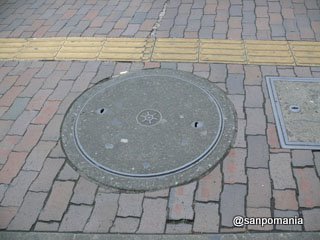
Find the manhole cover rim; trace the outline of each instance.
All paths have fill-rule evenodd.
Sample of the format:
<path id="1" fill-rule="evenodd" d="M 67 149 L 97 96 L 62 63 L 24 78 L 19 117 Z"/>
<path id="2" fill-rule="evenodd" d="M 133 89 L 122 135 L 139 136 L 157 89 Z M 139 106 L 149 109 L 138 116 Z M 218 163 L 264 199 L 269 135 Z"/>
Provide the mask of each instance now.
<path id="1" fill-rule="evenodd" d="M 61 145 L 68 159 L 68 163 L 82 175 L 92 180 L 102 186 L 106 185 L 115 188 L 138 191 L 163 189 L 164 188 L 189 182 L 203 175 L 215 167 L 228 152 L 235 140 L 236 126 L 236 112 L 234 107 L 223 91 L 215 86 L 207 80 L 186 72 L 164 69 L 151 69 L 131 72 L 130 76 L 138 75 L 149 76 L 164 73 L 169 76 L 179 73 L 180 76 L 188 78 L 188 81 L 195 81 L 198 85 L 206 90 L 215 97 L 218 104 L 220 105 L 224 120 L 224 127 L 216 144 L 203 159 L 181 171 L 177 171 L 179 174 L 174 174 L 148 178 L 145 184 L 146 178 L 118 176 L 111 173 L 103 172 L 91 163 L 85 160 L 81 161 L 83 157 L 80 153 L 65 145 L 75 145 L 73 141 L 69 141 L 65 129 L 73 128 L 72 124 L 72 117 L 69 113 L 75 111 L 78 107 L 77 100 L 80 98 L 86 99 L 96 91 L 95 88 L 100 84 L 111 85 L 127 77 L 127 74 L 114 77 L 110 79 L 104 79 L 81 94 L 70 106 L 64 118 L 61 128 Z M 161 177 L 161 185 L 156 184 Z M 81 159 L 75 162 L 74 159 Z"/>

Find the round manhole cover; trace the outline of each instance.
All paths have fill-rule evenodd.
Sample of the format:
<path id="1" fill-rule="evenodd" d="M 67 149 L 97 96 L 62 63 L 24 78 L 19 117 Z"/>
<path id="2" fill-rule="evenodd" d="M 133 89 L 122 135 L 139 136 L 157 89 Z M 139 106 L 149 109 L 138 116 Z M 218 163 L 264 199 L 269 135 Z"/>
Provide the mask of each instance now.
<path id="1" fill-rule="evenodd" d="M 215 166 L 224 156 L 229 148 L 234 137 L 235 129 L 235 113 L 232 105 L 223 92 L 214 86 L 206 80 L 184 72 L 169 70 L 144 70 L 116 77 L 110 80 L 101 82 L 83 93 L 80 97 L 75 100 L 65 117 L 61 131 L 63 148 L 72 165 L 82 174 L 101 184 L 128 190 L 153 190 L 185 183 L 202 175 Z"/>

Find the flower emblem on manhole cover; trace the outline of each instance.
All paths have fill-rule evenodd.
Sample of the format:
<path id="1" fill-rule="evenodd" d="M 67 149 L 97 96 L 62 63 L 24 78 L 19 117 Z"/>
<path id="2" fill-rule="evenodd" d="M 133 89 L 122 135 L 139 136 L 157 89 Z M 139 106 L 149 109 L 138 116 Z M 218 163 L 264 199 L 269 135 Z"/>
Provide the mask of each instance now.
<path id="1" fill-rule="evenodd" d="M 137 121 L 139 124 L 149 126 L 157 124 L 161 119 L 161 113 L 155 110 L 148 109 L 140 112 L 137 116 Z"/>

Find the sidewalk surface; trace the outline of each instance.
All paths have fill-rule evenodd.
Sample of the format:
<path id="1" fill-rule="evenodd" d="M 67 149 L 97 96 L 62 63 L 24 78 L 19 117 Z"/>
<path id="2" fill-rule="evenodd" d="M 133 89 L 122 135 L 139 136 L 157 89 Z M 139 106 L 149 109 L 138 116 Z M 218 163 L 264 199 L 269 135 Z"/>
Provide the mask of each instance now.
<path id="1" fill-rule="evenodd" d="M 97 233 L 181 234 L 202 233 L 227 233 L 309 231 L 320 231 L 320 151 L 284 149 L 280 147 L 273 114 L 265 80 L 266 76 L 312 77 L 320 78 L 320 2 L 315 0 L 255 0 L 109 0 L 8 0 L 0 2 L 0 64 L 0 229 L 9 231 Z M 206 78 L 225 91 L 237 110 L 238 130 L 235 144 L 225 159 L 205 177 L 182 186 L 151 192 L 129 194 L 113 189 L 100 187 L 80 176 L 69 166 L 59 143 L 61 122 L 71 102 L 85 90 L 101 80 L 124 71 L 132 71 L 146 68 L 167 68 L 181 70 Z M 48 38 L 52 37 L 90 37 L 89 45 L 99 38 L 139 38 L 146 42 L 159 38 L 195 39 L 198 43 L 207 39 L 234 40 L 244 41 L 257 40 L 278 46 L 282 44 L 273 41 L 284 40 L 290 54 L 290 61 L 280 64 L 277 55 L 269 57 L 263 53 L 261 63 L 249 61 L 250 57 L 240 61 L 221 59 L 192 60 L 178 57 L 146 58 L 127 54 L 124 59 L 100 58 L 96 57 L 80 59 L 71 55 L 61 61 L 55 57 L 45 62 L 40 54 L 32 54 L 39 50 L 32 47 L 26 61 L 19 60 L 10 48 L 26 46 L 14 43 L 24 38 Z M 288 217 L 299 216 L 304 218 L 304 225 L 254 225 L 237 228 L 233 226 L 232 219 L 238 215 L 252 217 Z M 301 45 L 305 55 L 296 55 L 291 46 L 292 40 Z M 248 48 L 243 45 L 243 56 L 249 56 Z M 225 56 L 230 55 L 230 49 L 220 53 Z M 303 56 L 304 62 L 299 61 L 299 56 Z"/>

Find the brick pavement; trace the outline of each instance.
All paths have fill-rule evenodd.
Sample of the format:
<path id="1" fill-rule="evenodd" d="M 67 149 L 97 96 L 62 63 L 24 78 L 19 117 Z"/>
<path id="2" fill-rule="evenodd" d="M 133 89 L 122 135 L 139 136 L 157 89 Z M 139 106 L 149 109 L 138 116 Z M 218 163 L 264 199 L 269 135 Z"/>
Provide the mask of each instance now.
<path id="1" fill-rule="evenodd" d="M 319 178 L 320 168 L 319 161 L 320 151 L 280 149 L 264 76 L 283 76 L 290 75 L 320 77 L 320 67 L 304 67 L 261 65 L 213 64 L 157 62 L 142 63 L 88 62 L 70 61 L 60 62 L 32 61 L 26 62 L 0 61 L 1 87 L 0 106 L 2 110 L 0 118 L 0 220 L 0 228 L 9 230 L 77 232 L 132 233 L 216 233 L 252 231 L 271 231 L 286 230 L 289 226 L 250 226 L 243 228 L 233 228 L 232 217 L 236 215 L 257 216 L 303 216 L 305 220 L 304 226 L 290 226 L 294 231 L 319 231 L 319 213 L 320 205 Z M 182 186 L 151 192 L 128 194 L 115 189 L 98 187 L 77 174 L 67 163 L 59 142 L 59 128 L 64 114 L 71 103 L 81 92 L 106 76 L 112 76 L 120 72 L 153 67 L 169 68 L 191 72 L 207 78 L 226 91 L 229 98 L 235 103 L 238 119 L 238 132 L 236 142 L 226 158 L 208 175 L 198 180 Z"/>
<path id="2" fill-rule="evenodd" d="M 232 39 L 239 40 L 243 39 L 276 40 L 299 40 L 320 41 L 320 17 L 319 1 L 315 0 L 302 1 L 294 0 L 281 0 L 275 1 L 261 0 L 257 1 L 245 0 L 241 1 L 233 0 L 139 0 L 128 1 L 126 0 L 110 1 L 99 0 L 89 1 L 63 0 L 36 1 L 29 0 L 22 2 L 16 1 L 0 2 L 0 37 L 50 37 L 81 36 L 86 37 L 90 36 L 127 37 L 144 37 L 152 35 L 159 37 Z"/>
<path id="3" fill-rule="evenodd" d="M 143 233 L 214 233 L 276 231 L 320 231 L 320 193 L 319 189 L 320 163 L 320 152 L 308 150 L 290 150 L 280 148 L 265 80 L 265 76 L 283 76 L 320 77 L 320 68 L 289 66 L 161 62 L 132 62 L 129 58 L 128 62 L 74 61 L 0 61 L 0 230 L 11 230 L 66 232 Z M 84 90 L 106 77 L 112 76 L 124 71 L 158 67 L 182 70 L 207 78 L 226 92 L 236 108 L 238 120 L 238 132 L 234 146 L 224 160 L 206 176 L 183 186 L 151 192 L 129 194 L 110 188 L 99 187 L 80 176 L 68 164 L 59 142 L 59 129 L 63 116 L 74 99 Z M 320 3 L 315 0 L 245 1 L 231 0 L 124 0 L 112 1 L 92 0 L 88 1 L 62 0 L 36 1 L 28 0 L 23 2 L 17 1 L 0 2 L 0 38 L 58 37 L 147 37 L 164 37 L 241 40 L 246 39 L 273 40 L 320 41 Z M 232 226 L 232 217 L 238 214 L 248 216 L 303 216 L 305 221 L 303 226 L 247 226 L 239 229 Z"/>

